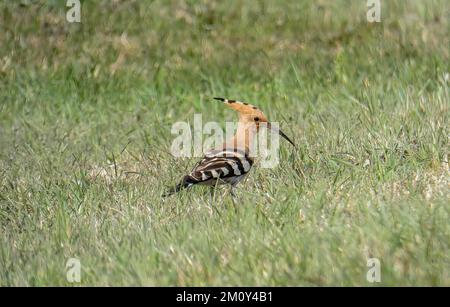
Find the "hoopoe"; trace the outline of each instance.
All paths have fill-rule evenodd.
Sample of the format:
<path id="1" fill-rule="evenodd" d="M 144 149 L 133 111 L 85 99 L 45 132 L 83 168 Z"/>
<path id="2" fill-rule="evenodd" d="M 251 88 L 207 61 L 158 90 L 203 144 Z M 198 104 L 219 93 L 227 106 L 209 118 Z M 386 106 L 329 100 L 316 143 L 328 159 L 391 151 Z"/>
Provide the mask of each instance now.
<path id="1" fill-rule="evenodd" d="M 234 196 L 234 188 L 249 172 L 254 162 L 253 158 L 249 155 L 255 137 L 258 132 L 260 127 L 264 127 L 278 134 L 285 139 L 295 147 L 295 145 L 281 130 L 271 124 L 261 110 L 255 106 L 244 102 L 215 97 L 214 99 L 219 100 L 238 112 L 239 118 L 236 134 L 220 147 L 209 150 L 188 175 L 184 176 L 181 182 L 162 196 L 169 196 L 183 189 L 188 188 L 197 184 L 213 186 L 217 184 L 231 184 L 231 195 Z"/>

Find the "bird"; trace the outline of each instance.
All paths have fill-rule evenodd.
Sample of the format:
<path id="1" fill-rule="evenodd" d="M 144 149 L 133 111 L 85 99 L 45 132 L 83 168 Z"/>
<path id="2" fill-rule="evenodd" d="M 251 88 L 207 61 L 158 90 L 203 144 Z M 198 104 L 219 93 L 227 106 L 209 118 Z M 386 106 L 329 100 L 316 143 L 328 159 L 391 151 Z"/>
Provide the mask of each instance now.
<path id="1" fill-rule="evenodd" d="M 263 112 L 257 107 L 245 102 L 217 97 L 213 98 L 225 104 L 238 113 L 239 119 L 237 127 L 236 134 L 220 146 L 209 150 L 205 153 L 203 158 L 198 162 L 189 174 L 185 175 L 179 183 L 168 191 L 163 194 L 163 198 L 172 195 L 184 189 L 190 188 L 196 185 L 207 185 L 213 187 L 219 184 L 229 184 L 232 197 L 236 196 L 234 189 L 238 183 L 242 181 L 247 175 L 254 164 L 254 160 L 250 153 L 255 138 L 261 126 L 277 133 L 295 147 L 294 142 L 276 126 L 271 124 Z"/>

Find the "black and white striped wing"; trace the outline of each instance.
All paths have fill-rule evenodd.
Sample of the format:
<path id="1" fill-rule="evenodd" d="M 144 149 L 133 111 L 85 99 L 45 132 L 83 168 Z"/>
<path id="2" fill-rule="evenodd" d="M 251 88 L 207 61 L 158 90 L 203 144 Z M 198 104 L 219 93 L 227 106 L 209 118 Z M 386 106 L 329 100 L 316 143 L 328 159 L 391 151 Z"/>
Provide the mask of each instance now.
<path id="1" fill-rule="evenodd" d="M 230 151 L 226 149 L 216 150 L 207 153 L 206 155 L 194 168 L 189 175 L 184 176 L 182 180 L 178 185 L 166 192 L 163 196 L 168 196 L 185 188 L 191 187 L 196 184 L 206 184 L 213 185 L 217 183 L 228 183 L 234 185 L 236 184 L 250 171 L 253 161 L 245 152 L 237 151 Z"/>
<path id="2" fill-rule="evenodd" d="M 215 182 L 216 180 L 220 180 L 224 182 L 229 182 L 233 178 L 242 176 L 246 174 L 250 171 L 253 161 L 245 156 L 207 156 L 200 161 L 188 176 L 190 177 L 189 182 L 193 184 Z"/>

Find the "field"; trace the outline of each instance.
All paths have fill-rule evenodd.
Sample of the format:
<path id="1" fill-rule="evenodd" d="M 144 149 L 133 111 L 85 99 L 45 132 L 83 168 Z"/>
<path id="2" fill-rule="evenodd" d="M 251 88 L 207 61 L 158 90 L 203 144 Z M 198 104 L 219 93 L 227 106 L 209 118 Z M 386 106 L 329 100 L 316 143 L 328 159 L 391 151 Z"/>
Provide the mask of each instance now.
<path id="1" fill-rule="evenodd" d="M 128 1 L 81 1 L 81 23 L 67 22 L 65 1 L 0 1 L 0 286 L 90 285 L 269 286 L 394 286 L 399 285 L 450 286 L 450 185 L 449 160 L 450 6 L 449 1 L 381 1 L 381 23 L 368 23 L 366 1 Z M 274 169 L 254 168 L 245 182 L 238 187 L 236 208 L 225 188 L 217 188 L 212 207 L 208 189 L 200 187 L 163 199 L 160 194 L 192 168 L 198 158 L 174 158 L 170 153 L 172 124 L 178 121 L 192 122 L 195 114 L 203 114 L 203 121 L 236 121 L 236 114 L 213 100 L 216 95 L 255 103 L 297 143 L 297 150 L 281 140 L 280 164 Z M 70 283 L 66 277 L 68 258 L 77 258 L 81 265 L 81 283 Z M 371 283 L 366 277 L 369 257 L 380 260 L 381 282 Z"/>

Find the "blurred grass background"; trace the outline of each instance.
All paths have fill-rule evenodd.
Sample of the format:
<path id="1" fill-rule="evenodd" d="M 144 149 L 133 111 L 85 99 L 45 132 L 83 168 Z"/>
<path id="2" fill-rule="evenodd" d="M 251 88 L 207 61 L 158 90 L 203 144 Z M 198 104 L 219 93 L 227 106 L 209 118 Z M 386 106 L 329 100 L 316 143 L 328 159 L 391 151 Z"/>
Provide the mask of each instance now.
<path id="1" fill-rule="evenodd" d="M 381 259 L 381 285 L 450 285 L 449 152 L 449 28 L 450 6 L 448 1 L 381 1 L 381 23 L 366 22 L 367 2 L 361 1 L 82 1 L 80 24 L 67 23 L 65 1 L 0 1 L 0 285 L 70 285 L 66 279 L 66 259 L 74 257 L 81 260 L 83 285 L 375 285 L 366 282 L 367 258 L 374 257 Z M 202 113 L 204 121 L 235 121 L 235 114 L 210 99 L 216 95 L 245 101 L 258 105 L 300 145 L 296 152 L 283 143 L 279 168 L 254 170 L 239 190 L 240 207 L 235 211 L 224 190 L 217 193 L 215 209 L 210 209 L 209 198 L 201 188 L 162 201 L 159 194 L 193 166 L 196 159 L 176 159 L 170 156 L 171 124 L 180 120 L 192 122 L 194 113 Z"/>

